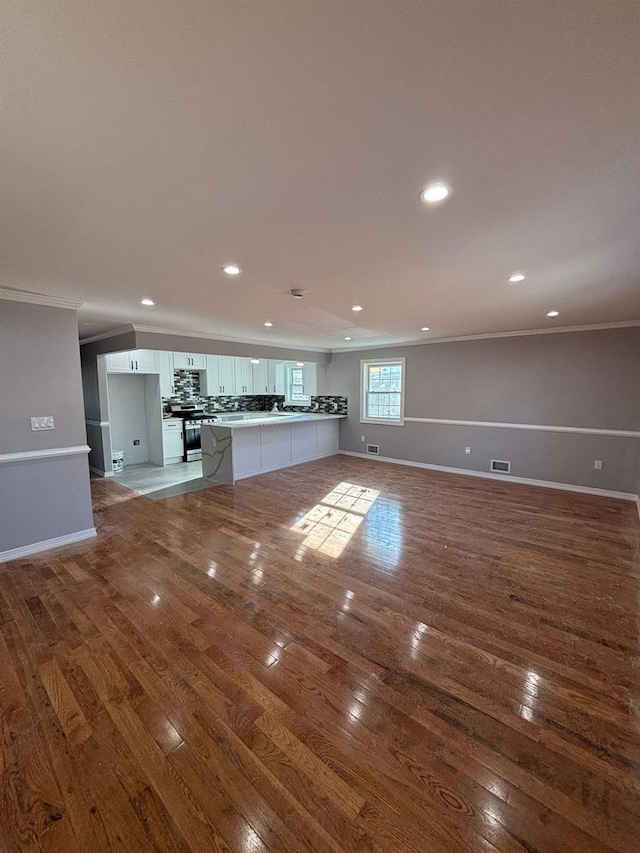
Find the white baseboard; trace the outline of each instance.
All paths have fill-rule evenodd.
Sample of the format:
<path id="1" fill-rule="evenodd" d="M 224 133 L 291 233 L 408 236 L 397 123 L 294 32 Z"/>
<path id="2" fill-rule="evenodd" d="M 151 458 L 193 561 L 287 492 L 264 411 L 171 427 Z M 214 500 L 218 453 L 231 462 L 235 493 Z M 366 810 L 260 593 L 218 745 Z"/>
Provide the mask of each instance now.
<path id="1" fill-rule="evenodd" d="M 375 461 L 397 464 L 442 472 L 534 486 L 607 497 L 638 502 L 640 513 L 640 497 L 634 494 L 563 483 L 518 477 L 490 472 L 485 472 L 412 461 L 357 452 L 340 450 L 340 454 Z"/>
<path id="2" fill-rule="evenodd" d="M 93 527 L 78 532 L 50 539 L 2 552 L 0 552 L 0 563 L 22 558 L 29 555 L 75 543 L 96 536 L 96 529 Z"/>
<path id="3" fill-rule="evenodd" d="M 106 472 L 93 466 L 89 466 L 90 471 L 96 475 L 102 478 L 106 478 L 114 476 L 113 472 Z"/>
<path id="4" fill-rule="evenodd" d="M 291 462 L 271 466 L 236 476 L 236 481 L 286 468 L 293 467 L 297 465 L 304 464 L 321 459 L 330 457 L 342 453 L 338 450 L 330 451 L 330 452 Z"/>
<path id="5" fill-rule="evenodd" d="M 639 518 L 640 521 L 640 495 L 638 495 L 636 499 L 636 502 Z"/>

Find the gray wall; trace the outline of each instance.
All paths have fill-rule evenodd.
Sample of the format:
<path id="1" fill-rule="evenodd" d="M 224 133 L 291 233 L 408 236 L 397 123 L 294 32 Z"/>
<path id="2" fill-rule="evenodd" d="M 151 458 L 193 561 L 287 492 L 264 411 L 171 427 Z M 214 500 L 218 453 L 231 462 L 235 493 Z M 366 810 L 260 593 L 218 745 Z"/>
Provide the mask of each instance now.
<path id="1" fill-rule="evenodd" d="M 0 299 L 0 455 L 86 445 L 76 313 L 72 310 L 35 305 Z M 6 551 L 89 529 L 93 526 L 87 456 L 83 455 L 0 463 L 0 552 Z M 30 417 L 52 415 L 55 420 L 55 430 L 34 432 L 30 428 Z"/>
<path id="2" fill-rule="evenodd" d="M 411 417 L 532 424 L 640 431 L 640 328 L 619 329 L 526 336 L 408 346 L 335 354 L 328 369 L 328 392 L 349 396 L 349 418 L 341 424 L 341 450 L 363 452 L 362 433 L 368 443 L 379 443 L 381 455 L 405 460 L 488 472 L 491 458 L 512 460 L 512 475 L 637 494 L 640 481 L 640 439 L 635 438 L 437 424 L 406 423 L 404 427 L 360 424 L 360 359 L 402 356 L 407 358 L 405 416 Z M 594 459 L 603 459 L 603 471 L 594 471 Z M 472 455 L 465 455 L 464 446 L 472 446 Z"/>

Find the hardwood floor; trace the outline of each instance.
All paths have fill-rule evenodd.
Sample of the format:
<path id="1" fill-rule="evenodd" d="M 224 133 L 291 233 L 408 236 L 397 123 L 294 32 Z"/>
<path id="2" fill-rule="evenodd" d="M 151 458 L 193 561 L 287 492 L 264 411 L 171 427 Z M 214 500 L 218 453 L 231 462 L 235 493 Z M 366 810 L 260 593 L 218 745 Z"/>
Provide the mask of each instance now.
<path id="1" fill-rule="evenodd" d="M 345 851 L 517 853 L 636 853 L 640 848 L 640 698 L 639 693 L 640 523 L 633 503 L 428 472 L 341 456 L 156 503 L 107 480 L 93 481 L 98 539 L 0 567 L 0 652 L 3 774 L 0 837 L 1 851 L 243 851 Z"/>

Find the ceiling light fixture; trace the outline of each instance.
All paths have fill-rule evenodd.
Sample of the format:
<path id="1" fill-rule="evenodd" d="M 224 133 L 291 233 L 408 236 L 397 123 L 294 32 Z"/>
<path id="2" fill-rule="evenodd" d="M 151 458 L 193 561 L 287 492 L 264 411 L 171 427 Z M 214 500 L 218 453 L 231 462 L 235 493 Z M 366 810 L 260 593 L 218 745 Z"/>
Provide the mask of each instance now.
<path id="1" fill-rule="evenodd" d="M 359 312 L 363 310 L 363 307 L 359 305 L 356 305 L 352 306 L 352 311 L 357 312 Z"/>
<path id="2" fill-rule="evenodd" d="M 304 362 L 296 362 L 296 366 L 299 367 L 304 367 Z"/>
<path id="3" fill-rule="evenodd" d="M 555 310 L 552 310 L 548 312 L 546 316 L 550 318 L 554 318 L 559 316 L 559 311 Z"/>
<path id="4" fill-rule="evenodd" d="M 345 341 L 349 341 L 353 339 L 352 338 L 348 336 L 347 335 L 344 339 Z"/>
<path id="5" fill-rule="evenodd" d="M 268 328 L 273 327 L 273 323 L 269 321 L 265 321 L 263 325 Z"/>
<path id="6" fill-rule="evenodd" d="M 430 327 L 423 327 L 422 326 L 421 331 L 425 332 L 430 331 Z"/>
<path id="7" fill-rule="evenodd" d="M 141 304 L 147 306 L 153 306 L 156 304 L 155 303 L 152 299 L 148 298 L 144 298 L 142 299 L 141 300 Z"/>
<path id="8" fill-rule="evenodd" d="M 440 202 L 449 196 L 451 192 L 451 188 L 442 182 L 438 182 L 428 186 L 421 191 L 420 198 L 423 202 L 430 204 Z"/>
<path id="9" fill-rule="evenodd" d="M 252 364 L 259 364 L 260 362 L 260 360 L 256 358 L 252 358 L 251 361 Z"/>
<path id="10" fill-rule="evenodd" d="M 234 264 L 226 264 L 222 269 L 225 274 L 231 276 L 235 276 L 239 275 L 242 271 L 238 265 Z"/>
<path id="11" fill-rule="evenodd" d="M 518 283 L 524 281 L 526 277 L 525 273 L 520 272 L 516 272 L 509 277 L 508 281 L 512 283 Z"/>

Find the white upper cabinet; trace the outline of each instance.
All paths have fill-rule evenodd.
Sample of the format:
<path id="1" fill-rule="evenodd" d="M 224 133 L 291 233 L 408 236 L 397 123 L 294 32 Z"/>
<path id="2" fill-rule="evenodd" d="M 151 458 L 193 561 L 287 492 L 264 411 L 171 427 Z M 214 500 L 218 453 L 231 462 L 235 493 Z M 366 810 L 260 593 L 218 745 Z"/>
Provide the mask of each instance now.
<path id="1" fill-rule="evenodd" d="M 107 367 L 107 372 L 138 373 L 159 373 L 159 355 L 158 351 L 152 350 L 138 350 L 134 351 L 108 354 L 106 359 Z"/>
<path id="2" fill-rule="evenodd" d="M 173 371 L 173 353 L 166 351 L 158 351 L 160 378 L 160 396 L 163 398 L 171 398 L 175 394 Z"/>
<path id="3" fill-rule="evenodd" d="M 268 364 L 268 360 L 264 359 L 260 359 L 257 363 L 251 363 L 252 383 L 252 393 L 258 395 L 264 395 L 275 392 L 269 390 Z"/>
<path id="4" fill-rule="evenodd" d="M 304 362 L 304 389 L 305 393 L 311 396 L 317 396 L 317 365 L 313 362 Z"/>
<path id="5" fill-rule="evenodd" d="M 174 352 L 174 369 L 182 369 L 205 370 L 207 366 L 206 361 L 206 356 L 201 354 Z"/>
<path id="6" fill-rule="evenodd" d="M 284 384 L 282 384 L 282 390 L 278 392 L 277 375 L 277 364 L 276 360 L 270 359 L 266 361 L 267 367 L 267 385 L 268 389 L 267 393 L 271 395 L 284 393 Z"/>
<path id="7" fill-rule="evenodd" d="M 245 395 L 253 393 L 252 365 L 250 358 L 240 357 L 235 357 L 235 395 Z"/>
<path id="8" fill-rule="evenodd" d="M 228 396 L 232 396 L 236 395 L 236 376 L 234 363 L 235 359 L 229 356 L 218 356 L 219 384 L 219 389 L 218 394 Z"/>

